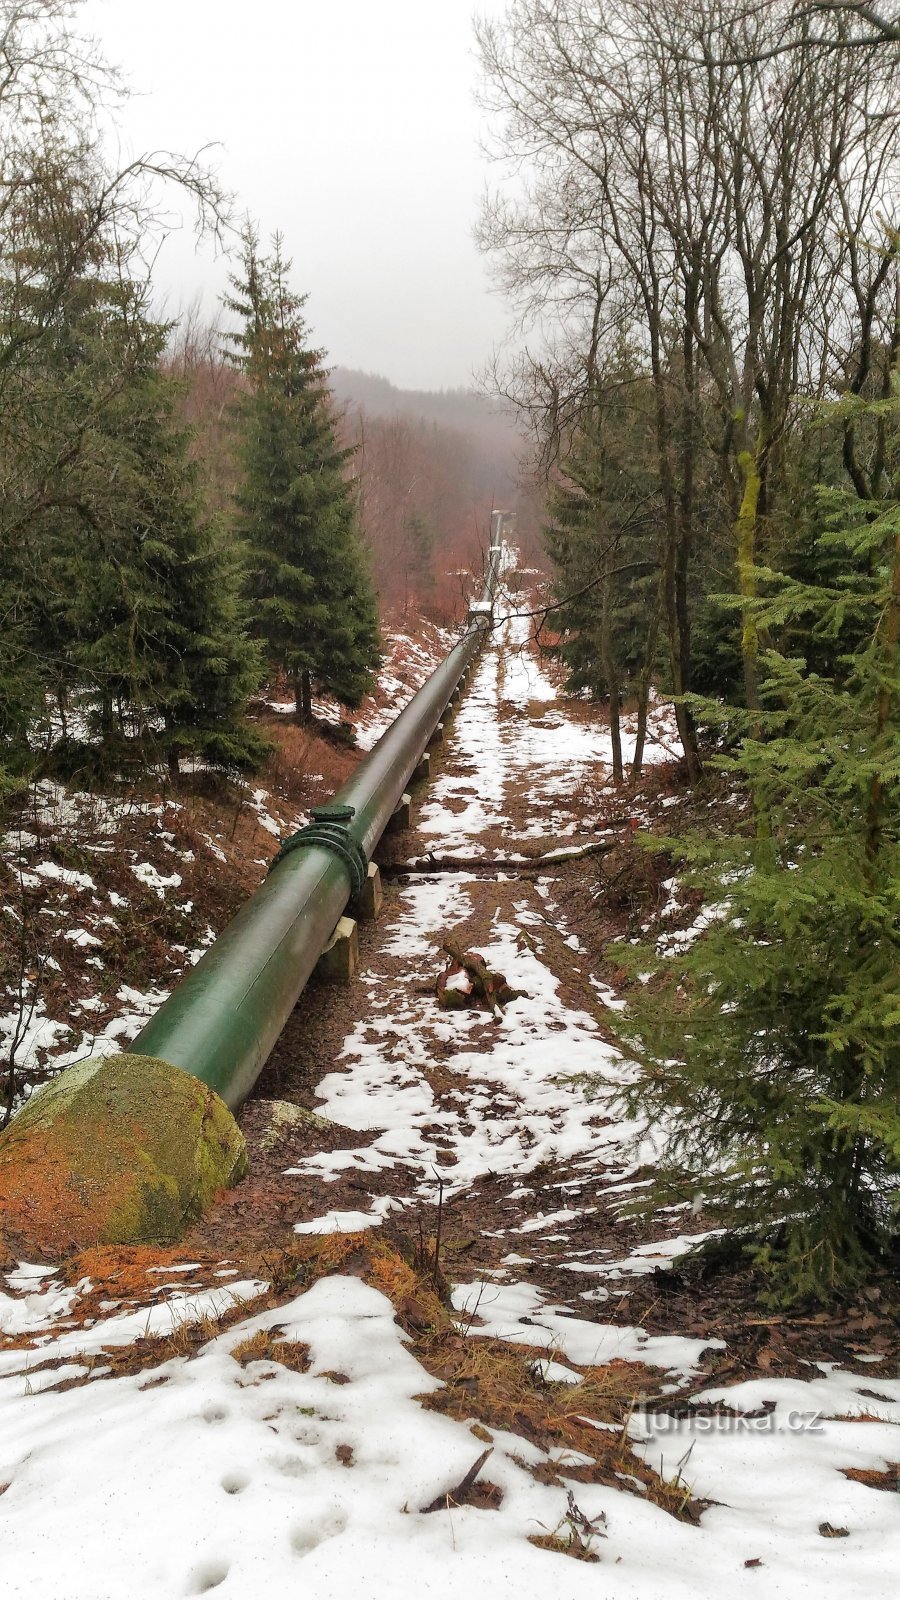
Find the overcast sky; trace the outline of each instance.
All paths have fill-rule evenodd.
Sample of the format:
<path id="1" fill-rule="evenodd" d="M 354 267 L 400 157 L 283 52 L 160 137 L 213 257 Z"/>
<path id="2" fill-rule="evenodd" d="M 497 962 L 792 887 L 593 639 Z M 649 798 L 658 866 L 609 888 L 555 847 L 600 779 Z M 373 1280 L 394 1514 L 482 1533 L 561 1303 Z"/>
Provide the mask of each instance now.
<path id="1" fill-rule="evenodd" d="M 330 362 L 381 373 L 404 387 L 465 385 L 504 332 L 506 308 L 488 286 L 486 270 L 471 237 L 488 170 L 478 148 L 480 116 L 472 101 L 477 80 L 471 13 L 502 15 L 506 0 L 149 0 L 88 0 L 81 15 L 138 93 L 122 114 L 123 137 L 127 147 L 165 146 L 188 152 L 213 139 L 223 144 L 216 157 L 224 180 L 266 232 L 283 230 L 298 289 L 308 292 L 307 317 Z M 155 274 L 172 310 L 204 287 L 211 306 L 223 284 L 224 270 L 186 234 L 166 247 Z"/>

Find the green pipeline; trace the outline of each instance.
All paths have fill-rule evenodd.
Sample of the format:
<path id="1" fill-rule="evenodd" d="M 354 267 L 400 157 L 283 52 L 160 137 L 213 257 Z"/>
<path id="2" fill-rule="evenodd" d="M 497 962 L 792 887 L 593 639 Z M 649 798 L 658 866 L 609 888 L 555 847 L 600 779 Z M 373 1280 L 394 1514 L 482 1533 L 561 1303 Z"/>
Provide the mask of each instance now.
<path id="1" fill-rule="evenodd" d="M 233 1112 L 243 1103 L 257 1079 L 349 899 L 352 885 L 347 865 L 327 848 L 316 844 L 287 853 L 133 1041 L 129 1053 L 160 1058 L 186 1070 L 216 1091 Z M 368 861 L 422 756 L 458 682 L 478 652 L 487 618 L 476 615 L 466 634 L 427 680 L 334 798 L 333 804 L 354 808 L 347 832 Z M 483 603 L 492 599 L 498 574 L 500 514 L 496 513 Z"/>

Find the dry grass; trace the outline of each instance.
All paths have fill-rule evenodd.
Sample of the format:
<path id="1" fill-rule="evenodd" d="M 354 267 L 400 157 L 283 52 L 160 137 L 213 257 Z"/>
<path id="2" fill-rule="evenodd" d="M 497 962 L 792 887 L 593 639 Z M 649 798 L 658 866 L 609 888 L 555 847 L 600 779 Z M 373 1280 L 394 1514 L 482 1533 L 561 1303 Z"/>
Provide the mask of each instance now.
<path id="1" fill-rule="evenodd" d="M 213 1340 L 234 1324 L 261 1310 L 270 1300 L 265 1292 L 255 1300 L 233 1303 L 195 1320 L 175 1319 L 171 1332 L 161 1335 L 145 1335 L 126 1345 L 112 1345 L 87 1354 L 77 1353 L 42 1361 L 39 1348 L 21 1341 L 4 1345 L 4 1351 L 19 1350 L 23 1358 L 22 1374 L 27 1382 L 36 1374 L 68 1367 L 73 1360 L 87 1371 L 77 1377 L 63 1379 L 55 1388 L 60 1392 L 103 1378 L 123 1377 L 158 1368 L 174 1358 L 191 1359 Z M 149 1319 L 152 1306 L 143 1307 Z M 32 1354 L 39 1358 L 33 1362 L 27 1360 Z M 158 1381 L 167 1381 L 164 1374 Z"/>
<path id="2" fill-rule="evenodd" d="M 290 1370 L 303 1373 L 310 1369 L 310 1355 L 308 1345 L 278 1337 L 277 1329 L 262 1329 L 234 1346 L 230 1352 L 234 1360 L 244 1367 L 259 1361 L 274 1362 Z"/>
<path id="3" fill-rule="evenodd" d="M 602 1483 L 620 1489 L 636 1491 L 677 1518 L 696 1522 L 702 1509 L 680 1476 L 666 1481 L 633 1451 L 627 1430 L 634 1404 L 658 1392 L 663 1378 L 657 1370 L 618 1360 L 605 1366 L 585 1368 L 577 1384 L 547 1383 L 541 1374 L 549 1352 L 542 1348 L 510 1345 L 499 1340 L 462 1334 L 448 1306 L 448 1287 L 434 1260 L 434 1240 L 366 1233 L 296 1237 L 278 1259 L 256 1264 L 286 1290 L 309 1287 L 321 1277 L 340 1272 L 362 1277 L 390 1300 L 417 1359 L 444 1387 L 420 1398 L 422 1404 L 469 1425 L 476 1439 L 491 1444 L 494 1430 L 522 1436 L 544 1451 L 588 1458 L 578 1464 L 548 1462 L 532 1470 L 545 1481 Z M 568 1535 L 558 1529 L 546 1533 L 547 1549 L 569 1549 Z M 258 1334 L 252 1350 L 264 1349 Z"/>
<path id="4" fill-rule="evenodd" d="M 288 715 L 269 713 L 259 719 L 262 730 L 275 745 L 275 750 L 256 781 L 279 798 L 296 806 L 307 806 L 336 791 L 347 780 L 363 753 L 358 749 L 337 743 L 315 724 L 303 726 Z"/>
<path id="5" fill-rule="evenodd" d="M 468 1425 L 477 1441 L 490 1445 L 496 1431 L 520 1436 L 554 1458 L 536 1467 L 521 1463 L 543 1481 L 560 1485 L 579 1481 L 636 1491 L 677 1518 L 696 1522 L 702 1509 L 681 1477 L 664 1481 L 632 1448 L 627 1430 L 634 1405 L 660 1391 L 661 1373 L 624 1360 L 582 1370 L 578 1383 L 554 1383 L 542 1377 L 548 1350 L 464 1334 L 450 1310 L 448 1286 L 436 1263 L 434 1240 L 404 1238 L 384 1230 L 376 1238 L 370 1233 L 295 1236 L 283 1251 L 242 1262 L 241 1268 L 268 1278 L 272 1288 L 255 1302 L 238 1304 L 199 1321 L 179 1323 L 168 1336 L 139 1339 L 132 1345 L 86 1358 L 84 1364 L 114 1377 L 159 1367 L 174 1357 L 190 1358 L 233 1324 L 308 1288 L 321 1278 L 339 1273 L 358 1276 L 387 1296 L 409 1338 L 412 1353 L 443 1387 L 420 1398 L 423 1405 Z M 230 1354 L 241 1367 L 267 1361 L 300 1373 L 309 1370 L 308 1346 L 282 1337 L 276 1328 L 260 1330 L 234 1346 Z M 79 1266 L 102 1270 L 94 1295 L 146 1284 L 151 1251 L 99 1252 L 79 1258 Z M 589 1540 L 567 1520 L 532 1540 L 542 1548 L 593 1561 Z M 489 1509 L 499 1502 L 490 1484 L 478 1483 L 471 1503 Z M 153 1266 L 170 1266 L 174 1252 L 152 1252 Z M 163 1373 L 148 1377 L 148 1386 L 167 1379 Z M 345 1375 L 336 1371 L 325 1375 L 340 1384 Z M 91 1381 L 86 1377 L 65 1381 L 60 1387 Z M 871 1474 L 859 1479 L 885 1488 Z M 34 1373 L 59 1363 L 46 1362 L 31 1369 Z"/>
<path id="6" fill-rule="evenodd" d="M 900 1492 L 900 1462 L 889 1462 L 884 1470 L 856 1468 L 840 1469 L 845 1477 L 853 1481 L 878 1490 L 890 1492 Z"/>
<path id="7" fill-rule="evenodd" d="M 84 1250 L 64 1263 L 61 1269 L 66 1282 L 74 1285 L 84 1278 L 90 1279 L 102 1299 L 146 1295 L 151 1272 L 162 1282 L 166 1271 L 182 1266 L 186 1260 L 183 1246 L 138 1245 L 134 1246 L 98 1245 Z M 205 1269 L 198 1257 L 192 1257 L 198 1264 L 198 1275 Z"/>
<path id="8" fill-rule="evenodd" d="M 548 1353 L 541 1347 L 511 1346 L 502 1341 L 453 1333 L 418 1343 L 416 1353 L 428 1369 L 443 1380 L 445 1387 L 423 1398 L 422 1404 L 460 1421 L 477 1420 L 481 1427 L 517 1434 L 547 1452 L 570 1452 L 590 1460 L 556 1468 L 551 1461 L 533 1470 L 545 1481 L 561 1483 L 564 1479 L 622 1487 L 623 1473 L 643 1484 L 646 1497 L 674 1515 L 691 1518 L 690 1496 L 683 1483 L 665 1481 L 632 1451 L 627 1429 L 634 1403 L 659 1388 L 659 1374 L 637 1364 L 615 1361 L 605 1366 L 585 1369 L 581 1381 L 575 1384 L 546 1382 L 540 1374 Z M 591 1423 L 608 1424 L 599 1429 Z"/>
<path id="9" fill-rule="evenodd" d="M 564 1554 L 585 1562 L 597 1563 L 600 1558 L 580 1537 L 563 1537 L 558 1534 L 547 1534 L 541 1535 L 528 1535 L 528 1542 L 539 1548 L 558 1554 Z"/>
<path id="10" fill-rule="evenodd" d="M 491 1429 L 520 1435 L 546 1452 L 569 1452 L 588 1460 L 558 1468 L 551 1462 L 535 1470 L 547 1481 L 603 1483 L 620 1490 L 636 1479 L 645 1497 L 680 1519 L 697 1521 L 701 1509 L 680 1477 L 666 1481 L 633 1452 L 627 1430 L 634 1404 L 659 1390 L 662 1378 L 658 1371 L 623 1361 L 585 1369 L 578 1384 L 547 1383 L 542 1376 L 547 1350 L 462 1335 L 446 1303 L 446 1286 L 433 1263 L 433 1241 L 389 1240 L 364 1234 L 299 1240 L 294 1252 L 304 1259 L 304 1276 L 307 1283 L 329 1271 L 355 1271 L 391 1301 L 419 1362 L 443 1383 L 442 1388 L 420 1398 L 423 1405 L 469 1424 L 476 1439 L 492 1443 Z M 546 1537 L 559 1540 L 559 1529 Z"/>

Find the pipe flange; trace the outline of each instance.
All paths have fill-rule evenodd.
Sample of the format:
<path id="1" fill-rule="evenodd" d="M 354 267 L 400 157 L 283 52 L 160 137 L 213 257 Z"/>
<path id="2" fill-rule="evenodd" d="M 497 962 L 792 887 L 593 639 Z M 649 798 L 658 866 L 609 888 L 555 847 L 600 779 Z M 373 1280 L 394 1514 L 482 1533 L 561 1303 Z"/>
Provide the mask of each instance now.
<path id="1" fill-rule="evenodd" d="M 358 897 L 365 885 L 368 873 L 368 861 L 360 846 L 349 833 L 349 823 L 355 814 L 355 807 L 337 805 L 328 807 L 314 808 L 311 813 L 313 821 L 282 842 L 279 850 L 269 867 L 269 873 L 288 855 L 298 849 L 316 846 L 327 849 L 340 858 L 347 868 L 350 879 L 352 897 Z"/>

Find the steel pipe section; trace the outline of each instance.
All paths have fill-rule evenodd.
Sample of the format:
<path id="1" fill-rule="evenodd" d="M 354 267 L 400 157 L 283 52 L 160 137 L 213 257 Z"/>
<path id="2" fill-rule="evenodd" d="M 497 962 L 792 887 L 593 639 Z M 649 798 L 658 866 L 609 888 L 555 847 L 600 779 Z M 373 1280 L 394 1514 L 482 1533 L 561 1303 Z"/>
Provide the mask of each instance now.
<path id="1" fill-rule="evenodd" d="M 134 1040 L 129 1053 L 157 1057 L 187 1071 L 215 1090 L 233 1112 L 246 1100 L 351 895 L 350 871 L 342 859 L 322 845 L 311 843 L 286 854 Z M 480 647 L 489 619 L 486 613 L 475 621 L 334 797 L 333 805 L 354 808 L 346 832 L 369 860 L 460 679 Z M 483 601 L 491 601 L 501 562 L 500 533 L 504 513 L 493 513 L 491 545 Z"/>

